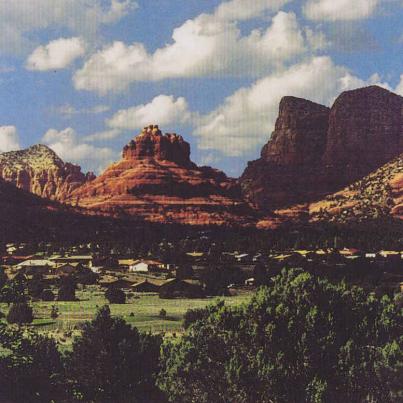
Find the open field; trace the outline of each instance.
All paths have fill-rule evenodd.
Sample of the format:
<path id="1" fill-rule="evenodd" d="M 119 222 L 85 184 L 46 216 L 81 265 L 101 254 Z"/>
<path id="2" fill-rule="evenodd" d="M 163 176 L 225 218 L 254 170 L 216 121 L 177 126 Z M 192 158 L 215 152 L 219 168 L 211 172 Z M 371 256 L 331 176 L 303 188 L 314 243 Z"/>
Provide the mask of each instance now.
<path id="1" fill-rule="evenodd" d="M 155 334 L 161 332 L 169 334 L 182 332 L 182 321 L 184 313 L 189 309 L 196 308 L 201 308 L 215 302 L 218 298 L 191 299 L 160 299 L 158 295 L 152 294 L 130 293 L 125 304 L 110 304 L 112 315 L 122 317 L 128 322 L 142 331 L 150 331 Z M 74 302 L 54 301 L 48 302 L 40 301 L 32 303 L 35 319 L 32 326 L 39 332 L 50 334 L 58 340 L 61 345 L 70 345 L 71 337 L 79 333 L 79 323 L 93 319 L 98 308 L 109 303 L 104 297 L 104 291 L 96 286 L 92 286 L 83 291 L 77 291 L 76 295 L 79 300 Z M 235 296 L 221 297 L 227 305 L 238 305 L 248 301 L 251 297 L 252 292 L 245 292 Z M 53 304 L 57 307 L 59 312 L 58 318 L 54 320 L 50 317 Z M 0 303 L 0 311 L 7 315 L 9 307 L 4 303 Z M 167 313 L 166 318 L 161 318 L 159 314 L 162 307 Z"/>

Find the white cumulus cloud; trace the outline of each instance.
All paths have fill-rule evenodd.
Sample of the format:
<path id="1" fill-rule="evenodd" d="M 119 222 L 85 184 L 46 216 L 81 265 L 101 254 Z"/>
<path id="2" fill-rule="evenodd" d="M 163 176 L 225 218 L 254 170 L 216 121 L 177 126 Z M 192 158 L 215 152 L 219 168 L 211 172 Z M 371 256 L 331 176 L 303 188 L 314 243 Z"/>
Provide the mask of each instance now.
<path id="1" fill-rule="evenodd" d="M 354 20 L 368 18 L 376 11 L 377 7 L 380 3 L 380 0 L 308 0 L 303 9 L 306 17 L 312 20 L 327 20 L 331 21 L 344 20 Z"/>
<path id="2" fill-rule="evenodd" d="M 157 124 L 164 126 L 175 124 L 185 123 L 189 120 L 191 115 L 185 98 L 181 97 L 176 98 L 171 95 L 159 95 L 147 104 L 143 104 L 119 111 L 107 122 L 110 127 L 121 129 L 138 129 L 153 124 Z"/>
<path id="3" fill-rule="evenodd" d="M 19 136 L 17 130 L 15 126 L 0 126 L 0 152 L 6 152 L 11 151 L 18 150 L 20 149 Z"/>
<path id="4" fill-rule="evenodd" d="M 65 161 L 72 162 L 83 166 L 87 169 L 98 172 L 100 171 L 117 158 L 117 153 L 110 148 L 106 147 L 98 147 L 92 144 L 86 143 L 77 133 L 73 128 L 67 128 L 66 129 L 59 131 L 55 129 L 49 129 L 42 138 L 42 142 L 47 145 L 52 149 Z"/>
<path id="5" fill-rule="evenodd" d="M 110 106 L 101 104 L 93 106 L 94 107 L 80 108 L 76 107 L 68 103 L 57 107 L 52 107 L 52 112 L 62 115 L 64 117 L 69 117 L 77 115 L 94 114 L 101 114 L 106 112 L 110 110 Z"/>
<path id="6" fill-rule="evenodd" d="M 400 82 L 396 88 L 395 92 L 400 95 L 403 96 L 403 73 L 400 77 Z"/>
<path id="7" fill-rule="evenodd" d="M 42 71 L 61 69 L 65 68 L 72 64 L 76 59 L 84 55 L 86 46 L 84 41 L 78 37 L 71 38 L 62 38 L 55 40 L 44 46 L 40 46 L 34 50 L 32 54 L 28 58 L 26 65 L 27 69 L 31 70 Z"/>
<path id="8" fill-rule="evenodd" d="M 20 0 L 0 0 L 0 52 L 13 54 L 24 52 L 32 47 L 30 33 L 49 28 L 66 29 L 73 33 L 95 39 L 100 26 L 115 23 L 137 7 L 137 2 L 132 0 Z"/>
<path id="9" fill-rule="evenodd" d="M 309 50 L 316 50 L 318 41 L 316 39 L 315 48 L 311 47 L 315 33 L 299 27 L 295 13 L 280 11 L 276 14 L 265 29 L 255 29 L 243 36 L 236 21 L 220 18 L 220 7 L 215 14 L 202 14 L 195 18 L 187 21 L 173 31 L 171 43 L 150 54 L 142 43 L 125 44 L 119 40 L 93 54 L 75 74 L 73 80 L 76 89 L 94 91 L 101 93 L 125 90 L 132 82 L 159 80 L 170 78 L 180 78 L 219 76 L 223 74 L 257 76 L 268 70 L 281 67 Z M 234 1 L 226 4 L 244 4 L 244 1 Z"/>
<path id="10" fill-rule="evenodd" d="M 98 132 L 88 135 L 83 138 L 83 140 L 87 142 L 100 141 L 105 141 L 112 140 L 116 138 L 121 135 L 122 131 L 119 129 L 109 129 L 111 130 L 106 130 Z"/>
<path id="11" fill-rule="evenodd" d="M 214 14 L 216 18 L 224 20 L 247 20 L 253 18 L 258 17 L 267 12 L 277 11 L 283 6 L 292 0 L 232 0 L 221 3 L 216 9 Z"/>
<path id="12" fill-rule="evenodd" d="M 210 113 L 201 117 L 199 123 L 194 132 L 198 139 L 198 145 L 200 149 L 209 150 L 216 150 L 227 156 L 240 156 L 246 153 L 253 153 L 267 141 L 273 129 L 278 113 L 279 102 L 283 96 L 291 95 L 308 99 L 321 104 L 330 105 L 334 98 L 342 91 L 363 86 L 368 83 L 354 76 L 346 67 L 335 65 L 329 57 L 316 57 L 309 61 L 297 64 L 284 71 L 271 74 L 257 81 L 249 87 L 241 88 L 226 99 L 222 105 Z M 370 83 L 374 84 L 379 77 L 375 75 L 370 78 Z"/>

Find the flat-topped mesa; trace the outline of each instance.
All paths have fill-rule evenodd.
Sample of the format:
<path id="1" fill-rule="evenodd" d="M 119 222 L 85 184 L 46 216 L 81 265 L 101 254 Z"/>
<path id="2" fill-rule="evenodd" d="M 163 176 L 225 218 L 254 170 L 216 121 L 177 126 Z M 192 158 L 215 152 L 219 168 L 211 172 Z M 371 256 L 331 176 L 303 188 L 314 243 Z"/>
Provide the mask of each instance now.
<path id="1" fill-rule="evenodd" d="M 282 97 L 279 107 L 279 115 L 276 122 L 275 129 L 270 140 L 262 149 L 261 155 L 264 160 L 275 165 L 302 165 L 316 163 L 320 160 L 326 145 L 326 136 L 330 111 L 328 107 L 300 98 L 290 96 Z"/>
<path id="2" fill-rule="evenodd" d="M 123 148 L 122 157 L 129 160 L 134 159 L 141 159 L 152 158 L 158 160 L 164 160 L 173 162 L 181 166 L 187 167 L 191 165 L 190 156 L 190 145 L 180 135 L 168 133 L 163 134 L 157 125 L 151 125 L 144 128 L 141 133 L 132 140 Z"/>
<path id="3" fill-rule="evenodd" d="M 332 107 L 330 115 L 327 144 L 323 159 L 324 164 L 331 167 L 336 167 L 339 177 L 356 180 L 396 157 L 403 152 L 403 97 L 393 93 L 379 86 L 370 86 L 363 88 L 344 92 L 337 98 Z"/>
<path id="4" fill-rule="evenodd" d="M 263 147 L 260 159 L 250 162 L 240 179 L 245 198 L 263 210 L 298 202 L 306 197 L 316 197 L 317 191 L 315 183 L 318 175 L 312 175 L 312 171 L 320 162 L 326 146 L 326 142 L 330 109 L 325 106 L 300 98 L 288 96 L 282 98 L 279 107 L 279 114 L 270 141 Z"/>

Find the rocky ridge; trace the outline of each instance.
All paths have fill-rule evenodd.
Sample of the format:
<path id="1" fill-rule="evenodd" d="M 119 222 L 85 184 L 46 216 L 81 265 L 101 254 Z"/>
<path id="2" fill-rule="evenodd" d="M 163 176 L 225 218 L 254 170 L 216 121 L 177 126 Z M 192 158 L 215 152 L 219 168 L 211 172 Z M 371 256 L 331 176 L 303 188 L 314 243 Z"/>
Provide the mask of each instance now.
<path id="1" fill-rule="evenodd" d="M 371 219 L 376 219 L 384 217 L 392 217 L 403 220 L 403 154 L 390 162 L 358 181 L 338 192 L 328 196 L 323 200 L 310 204 L 308 210 L 311 221 L 322 221 L 344 223 L 360 222 Z"/>
<path id="2" fill-rule="evenodd" d="M 240 190 L 235 180 L 229 178 L 221 171 L 208 167 L 199 167 L 190 160 L 190 146 L 182 137 L 175 134 L 163 134 L 155 124 L 147 127 L 127 145 L 123 148 L 121 160 L 111 165 L 96 179 L 80 187 L 71 193 L 68 202 L 73 205 L 83 207 L 104 214 L 116 216 L 135 216 L 151 222 L 188 224 L 195 225 L 251 225 L 251 216 L 255 213 L 242 199 Z"/>
<path id="3" fill-rule="evenodd" d="M 68 198 L 69 194 L 74 190 L 83 184 L 94 179 L 95 175 L 92 173 L 83 174 L 79 166 L 69 163 L 65 163 L 48 147 L 44 145 L 35 145 L 27 149 L 16 151 L 7 152 L 0 154 L 0 177 L 21 189 L 30 192 L 47 199 L 63 201 Z"/>
<path id="4" fill-rule="evenodd" d="M 302 99 L 291 97 L 284 97 L 280 103 L 279 116 L 270 141 L 263 147 L 260 159 L 250 162 L 240 180 L 245 197 L 261 209 L 270 210 L 284 206 L 312 201 L 334 192 L 359 179 L 396 157 L 403 152 L 403 98 L 383 88 L 376 86 L 371 86 L 342 93 L 336 100 L 330 110 L 324 106 Z"/>

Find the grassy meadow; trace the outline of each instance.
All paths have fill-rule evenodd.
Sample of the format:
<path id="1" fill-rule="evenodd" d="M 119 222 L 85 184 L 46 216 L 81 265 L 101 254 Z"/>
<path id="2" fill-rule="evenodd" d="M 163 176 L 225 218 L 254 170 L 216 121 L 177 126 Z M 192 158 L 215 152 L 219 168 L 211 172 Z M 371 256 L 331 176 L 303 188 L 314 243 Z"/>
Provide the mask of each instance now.
<path id="1" fill-rule="evenodd" d="M 183 316 L 188 309 L 201 308 L 215 302 L 219 298 L 189 299 L 160 299 L 157 294 L 129 293 L 125 304 L 111 304 L 110 308 L 113 316 L 119 316 L 140 330 L 155 333 L 161 332 L 169 336 L 181 333 Z M 74 336 L 80 333 L 80 323 L 93 319 L 98 308 L 108 303 L 104 296 L 104 290 L 96 286 L 90 286 L 83 290 L 79 290 L 75 293 L 78 300 L 73 302 L 55 301 L 48 302 L 42 301 L 32 302 L 35 320 L 30 327 L 41 333 L 51 334 L 62 346 L 69 346 Z M 248 301 L 252 294 L 244 292 L 234 296 L 220 297 L 228 305 L 238 305 Z M 51 318 L 52 305 L 57 307 L 59 315 L 55 320 Z M 6 303 L 0 303 L 0 311 L 7 315 L 9 307 Z M 160 317 L 161 308 L 166 311 L 166 318 Z"/>

